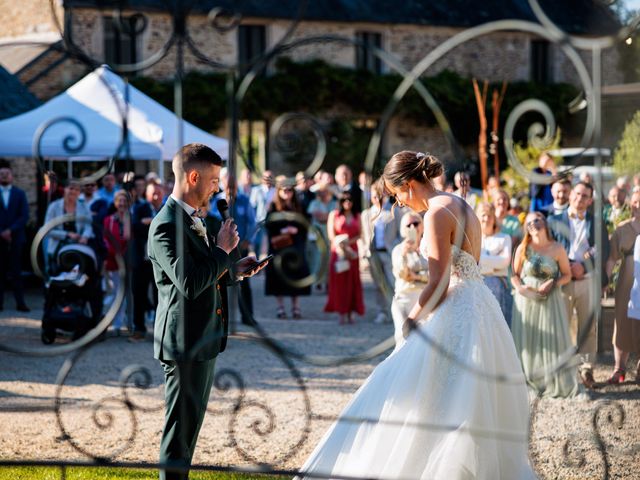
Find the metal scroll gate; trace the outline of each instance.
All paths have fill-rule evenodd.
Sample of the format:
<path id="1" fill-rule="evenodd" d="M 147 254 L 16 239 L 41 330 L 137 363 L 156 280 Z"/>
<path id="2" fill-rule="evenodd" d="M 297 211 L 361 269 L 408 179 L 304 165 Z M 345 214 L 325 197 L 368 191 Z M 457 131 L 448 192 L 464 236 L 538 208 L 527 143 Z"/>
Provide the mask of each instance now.
<path id="1" fill-rule="evenodd" d="M 24 390 L 3 404 L 0 411 L 7 422 L 10 437 L 3 439 L 0 465 L 4 468 L 20 466 L 55 466 L 63 479 L 72 466 L 138 467 L 157 471 L 157 454 L 163 417 L 162 374 L 149 348 L 113 347 L 113 340 L 100 341 L 126 298 L 126 285 L 133 271 L 121 254 L 117 259 L 118 287 L 97 326 L 69 343 L 40 346 L 38 329 L 27 329 L 35 338 L 4 336 L 0 348 L 5 363 L 19 364 L 24 377 L 43 387 L 39 395 Z M 303 324 L 286 323 L 288 331 L 269 322 L 239 328 L 238 292 L 230 290 L 231 328 L 230 351 L 219 357 L 208 411 L 193 469 L 295 476 L 324 431 L 338 418 L 339 409 L 330 407 L 334 402 L 343 405 L 375 364 L 394 347 L 393 335 L 362 332 L 358 342 L 340 349 L 342 339 L 334 328 L 324 327 L 308 339 Z M 209 57 L 201 45 L 219 41 L 221 35 L 238 30 L 242 24 L 241 6 L 211 9 L 205 22 L 192 22 L 192 1 L 166 2 L 163 17 L 167 27 L 156 51 L 149 52 L 141 62 L 113 65 L 113 71 L 119 75 L 143 74 L 158 64 L 171 65 L 175 117 L 182 119 L 184 107 L 184 78 L 194 61 L 226 76 L 227 114 L 229 129 L 228 170 L 235 173 L 240 162 L 260 178 L 264 166 L 256 165 L 254 145 L 246 141 L 245 103 L 255 80 L 266 74 L 281 57 L 313 47 L 334 44 L 346 49 L 355 47 L 400 76 L 400 82 L 372 127 L 361 167 L 373 177 L 379 172 L 383 136 L 403 97 L 413 90 L 433 113 L 455 159 L 461 166 L 468 163 L 443 111 L 420 79 L 434 64 L 458 46 L 495 32 L 527 32 L 557 45 L 580 79 L 586 113 L 581 147 L 601 146 L 601 85 L 603 52 L 628 36 L 636 24 L 623 27 L 617 36 L 589 38 L 571 36 L 557 27 L 535 0 L 528 1 L 538 21 L 502 20 L 471 27 L 441 42 L 412 67 L 405 67 L 394 55 L 366 41 L 337 35 L 301 36 L 298 31 L 309 2 L 301 0 L 277 42 L 242 65 Z M 579 422 L 567 426 L 557 414 L 562 408 L 533 397 L 530 438 L 511 438 L 515 442 L 528 442 L 532 463 L 541 478 L 627 478 L 618 465 L 638 456 L 638 445 L 620 441 L 621 432 L 635 429 L 625 402 L 638 397 L 623 392 L 566 404 L 568 409 L 580 409 Z M 308 113 L 286 112 L 274 119 L 264 133 L 270 154 L 295 159 L 291 167 L 311 176 L 324 167 L 329 142 L 321 120 Z M 63 39 L 59 51 L 92 70 L 103 62 L 91 55 L 89 46 L 77 43 L 68 20 L 91 7 L 112 18 L 114 32 L 138 37 L 153 26 L 148 14 L 124 2 L 79 2 L 61 17 L 55 1 L 51 0 L 51 13 Z M 540 145 L 551 144 L 557 128 L 553 113 L 546 104 L 534 98 L 521 103 L 510 112 L 501 137 L 510 165 L 531 182 L 549 184 L 549 177 L 532 173 L 520 163 L 513 150 L 516 124 L 532 111 L 545 120 L 530 127 L 530 141 Z M 38 175 L 44 176 L 50 165 L 44 145 L 47 134 L 64 124 L 69 132 L 62 145 L 67 157 L 82 157 L 88 139 L 87 125 L 61 111 L 60 116 L 43 123 L 33 139 L 33 154 L 38 164 Z M 99 180 L 119 162 L 128 162 L 132 126 L 128 121 L 128 102 L 105 83 L 120 114 L 121 140 L 107 159 L 102 159 L 88 176 L 77 178 L 81 186 Z M 50 230 L 74 218 L 61 215 L 40 227 L 31 249 L 34 272 L 48 280 L 39 252 Z M 461 367 L 485 378 L 486 373 L 460 361 L 442 345 L 423 335 L 425 344 Z M 318 267 L 304 278 L 289 279 L 292 284 L 306 288 L 324 280 L 327 268 Z M 575 349 L 571 349 L 555 360 L 554 370 L 575 369 Z M 283 214 L 278 220 L 294 220 L 313 230 L 308 221 L 298 214 Z M 299 262 L 301 258 L 275 258 L 275 267 L 285 273 L 288 262 Z M 320 264 L 326 264 L 329 245 L 319 240 Z M 592 322 L 599 322 L 599 299 L 591 304 Z M 184 124 L 176 121 L 178 145 L 185 139 Z M 390 288 L 373 267 L 374 283 Z M 434 423 L 415 427 L 421 429 L 453 428 Z M 53 364 L 57 373 L 46 379 L 37 371 L 50 371 Z M 519 380 L 500 376 L 489 381 L 511 383 Z M 593 276 L 594 291 L 601 291 L 601 278 Z M 602 192 L 602 179 L 596 174 L 596 190 Z M 595 212 L 602 209 L 601 196 L 596 197 Z M 596 257 L 595 271 L 600 271 L 603 258 Z M 602 165 L 602 157 L 595 156 L 596 172 Z M 591 58 L 588 67 L 583 60 L 585 51 Z M 6 43 L 3 50 L 23 45 Z M 596 215 L 597 233 L 603 217 Z M 263 221 L 258 230 L 269 228 Z M 339 421 L 368 421 L 344 418 Z M 539 377 L 550 372 L 534 372 Z"/>

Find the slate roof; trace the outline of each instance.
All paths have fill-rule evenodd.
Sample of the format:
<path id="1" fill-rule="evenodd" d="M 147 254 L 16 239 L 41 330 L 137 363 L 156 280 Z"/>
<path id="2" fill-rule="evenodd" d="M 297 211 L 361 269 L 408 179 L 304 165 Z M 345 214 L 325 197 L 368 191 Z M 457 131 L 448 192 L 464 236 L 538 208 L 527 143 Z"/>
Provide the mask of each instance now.
<path id="1" fill-rule="evenodd" d="M 307 0 L 306 9 L 303 15 L 304 20 L 351 22 L 364 22 L 390 24 L 406 24 L 460 27 L 464 28 L 495 20 L 510 19 L 537 21 L 527 0 Z M 566 31 L 574 34 L 597 35 L 614 33 L 620 26 L 615 16 L 600 0 L 540 0 L 540 4 L 550 18 Z M 184 4 L 191 3 L 193 13 L 206 13 L 215 7 L 222 7 L 234 12 L 238 12 L 247 17 L 290 19 L 296 17 L 301 0 L 194 0 L 190 1 L 182 0 Z M 132 9 L 166 11 L 168 5 L 175 5 L 180 0 L 127 0 L 126 4 Z M 115 0 L 64 0 L 65 7 L 88 7 L 100 5 L 107 9 L 122 2 Z"/>
<path id="2" fill-rule="evenodd" d="M 39 106 L 41 103 L 15 76 L 11 74 L 4 68 L 0 65 L 0 120 L 18 115 Z"/>

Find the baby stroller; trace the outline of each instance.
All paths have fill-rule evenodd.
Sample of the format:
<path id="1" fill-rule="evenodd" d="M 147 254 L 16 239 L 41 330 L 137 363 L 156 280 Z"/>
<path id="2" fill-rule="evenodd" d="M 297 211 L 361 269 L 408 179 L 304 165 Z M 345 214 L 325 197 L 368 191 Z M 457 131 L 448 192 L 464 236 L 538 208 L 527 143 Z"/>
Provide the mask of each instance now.
<path id="1" fill-rule="evenodd" d="M 72 332 L 72 340 L 77 339 L 97 325 L 101 317 L 102 309 L 102 292 L 97 260 L 94 250 L 88 246 L 74 243 L 66 245 L 60 248 L 55 259 L 54 275 L 50 277 L 46 284 L 44 314 L 43 312 L 41 339 L 44 344 L 51 344 L 56 340 L 57 329 Z"/>

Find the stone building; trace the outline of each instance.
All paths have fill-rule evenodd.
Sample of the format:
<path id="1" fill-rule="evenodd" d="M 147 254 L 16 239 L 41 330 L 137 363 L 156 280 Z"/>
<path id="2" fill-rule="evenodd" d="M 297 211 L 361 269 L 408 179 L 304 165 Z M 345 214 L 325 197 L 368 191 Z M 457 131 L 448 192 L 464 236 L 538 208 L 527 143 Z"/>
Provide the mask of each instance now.
<path id="1" fill-rule="evenodd" d="M 327 40 L 325 36 L 338 36 L 382 49 L 393 57 L 402 68 L 409 70 L 436 48 L 459 33 L 487 22 L 509 19 L 538 23 L 527 2 L 518 0 L 487 0 L 481 3 L 469 0 L 393 2 L 389 0 L 309 0 L 301 15 L 298 7 L 306 2 L 295 0 L 237 2 L 232 0 L 199 0 L 185 16 L 186 29 L 194 47 L 206 57 L 222 66 L 237 66 L 241 71 L 256 57 L 278 44 L 289 32 L 288 43 L 318 37 L 317 41 L 306 41 L 283 54 L 299 61 L 322 59 L 332 64 L 383 73 L 393 71 L 394 67 L 372 54 L 371 50 L 358 48 L 354 44 Z M 62 26 L 81 52 L 98 64 L 144 62 L 163 50 L 180 24 L 165 5 L 174 3 L 161 0 L 129 0 L 118 24 L 114 19 L 114 8 L 122 2 L 79 0 L 54 0 L 55 22 L 48 0 L 22 0 L 19 8 L 9 0 L 0 0 L 3 20 L 10 20 L 11 28 L 4 34 L 14 38 L 37 34 L 56 34 L 58 25 Z M 436 61 L 424 74 L 430 76 L 447 69 L 465 76 L 494 81 L 534 81 L 542 83 L 565 82 L 580 86 L 577 72 L 558 46 L 532 32 L 497 30 L 461 44 Z M 88 71 L 88 66 L 73 59 L 58 40 L 14 72 L 36 96 L 44 100 L 57 93 Z M 544 1 L 540 3 L 550 18 L 569 34 L 587 37 L 612 33 L 620 27 L 613 14 L 597 0 Z M 385 154 L 401 148 L 426 149 L 447 156 L 448 150 L 443 134 L 436 128 L 422 128 L 394 119 L 387 130 L 384 145 Z M 161 61 L 139 73 L 159 79 L 170 79 L 175 72 L 177 50 L 174 46 Z M 609 49 L 603 57 L 603 84 L 621 83 L 616 49 Z M 213 71 L 217 69 L 201 61 L 190 48 L 184 48 L 185 70 Z M 590 52 L 579 51 L 586 65 L 590 69 Z M 214 21 L 229 28 L 214 28 Z M 0 47 L 0 64 L 4 56 Z M 221 14 L 212 20 L 216 11 Z"/>

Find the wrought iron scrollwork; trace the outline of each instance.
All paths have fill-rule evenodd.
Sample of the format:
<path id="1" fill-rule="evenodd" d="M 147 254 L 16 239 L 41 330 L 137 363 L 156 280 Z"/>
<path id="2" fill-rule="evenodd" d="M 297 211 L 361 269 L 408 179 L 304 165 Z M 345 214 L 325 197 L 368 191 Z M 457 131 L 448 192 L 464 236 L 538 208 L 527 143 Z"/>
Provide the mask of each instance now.
<path id="1" fill-rule="evenodd" d="M 92 405 L 92 412 L 91 419 L 96 428 L 100 431 L 112 431 L 125 434 L 123 442 L 118 442 L 119 446 L 106 453 L 99 453 L 89 449 L 85 442 L 81 442 L 77 435 L 66 425 L 64 419 L 62 395 L 65 383 L 71 374 L 72 370 L 87 351 L 86 346 L 71 355 L 64 363 L 58 375 L 55 402 L 55 410 L 56 418 L 61 434 L 60 438 L 70 444 L 74 449 L 87 457 L 99 462 L 108 462 L 113 460 L 131 447 L 138 433 L 138 423 L 135 411 L 139 407 L 131 402 L 126 392 L 126 385 L 122 385 L 122 396 L 109 396 L 100 400 Z M 128 433 L 122 429 L 120 423 L 123 419 L 113 410 L 118 406 L 126 411 L 130 427 Z M 129 368 L 129 372 L 123 372 L 123 380 L 127 380 L 132 374 L 136 375 L 135 369 Z"/>
<path id="2" fill-rule="evenodd" d="M 307 0 L 302 0 L 282 36 L 251 64 L 248 71 L 241 73 L 238 63 L 221 61 L 208 55 L 199 45 L 188 21 L 193 14 L 194 2 L 167 2 L 164 7 L 171 13 L 171 29 L 159 49 L 137 63 L 113 65 L 114 71 L 124 74 L 143 71 L 167 60 L 172 50 L 176 50 L 175 71 L 176 113 L 181 117 L 181 95 L 186 53 L 191 53 L 201 64 L 229 74 L 232 111 L 241 113 L 243 101 L 255 78 L 277 57 L 316 43 L 367 48 L 392 71 L 401 75 L 401 80 L 380 117 L 362 163 L 366 172 L 373 176 L 384 134 L 400 103 L 410 89 L 414 89 L 434 115 L 454 158 L 463 164 L 469 162 L 464 151 L 455 137 L 444 112 L 421 80 L 439 60 L 464 43 L 495 32 L 514 31 L 536 35 L 555 44 L 575 68 L 583 93 L 568 109 L 578 111 L 586 100 L 586 117 L 581 143 L 584 148 L 598 142 L 600 126 L 600 79 L 591 75 L 579 53 L 591 52 L 594 60 L 593 73 L 598 68 L 602 50 L 625 38 L 640 26 L 640 17 L 635 18 L 614 35 L 586 38 L 568 34 L 554 23 L 535 0 L 528 1 L 539 23 L 516 20 L 496 21 L 472 27 L 450 37 L 428 53 L 411 68 L 406 68 L 398 58 L 383 49 L 369 46 L 351 38 L 329 35 L 294 38 L 307 6 Z M 305 380 L 293 361 L 316 366 L 334 366 L 365 362 L 385 353 L 396 344 L 392 336 L 354 355 L 342 356 L 313 355 L 276 341 L 262 325 L 252 326 L 251 334 L 238 334 L 236 338 L 254 342 L 282 362 L 300 394 L 304 417 L 300 431 L 285 451 L 266 461 L 254 454 L 246 435 L 260 441 L 270 441 L 282 421 L 273 406 L 251 397 L 248 384 L 240 371 L 228 368 L 219 370 L 213 379 L 216 402 L 207 408 L 212 415 L 229 417 L 228 434 L 231 445 L 242 460 L 264 467 L 270 474 L 305 447 L 313 420 L 366 422 L 371 419 L 336 418 L 313 414 Z M 0 343 L 0 351 L 21 355 L 46 356 L 70 354 L 58 374 L 55 402 L 55 412 L 61 438 L 94 463 L 116 464 L 120 455 L 133 444 L 139 432 L 137 415 L 159 411 L 164 405 L 141 402 L 134 394 L 153 387 L 152 371 L 142 365 L 130 365 L 121 370 L 118 395 L 108 396 L 92 404 L 90 424 L 99 432 L 117 430 L 123 421 L 127 424 L 122 441 L 108 452 L 95 451 L 82 441 L 65 421 L 62 393 L 73 370 L 111 323 L 125 298 L 126 267 L 121 255 L 117 259 L 121 282 L 115 299 L 96 327 L 72 343 L 37 349 Z M 269 131 L 271 151 L 287 157 L 304 158 L 304 173 L 309 177 L 321 169 L 327 154 L 327 143 L 321 122 L 308 113 L 287 111 L 274 120 Z M 555 117 L 549 106 L 537 99 L 529 99 L 519 104 L 510 112 L 501 138 L 510 163 L 517 172 L 532 183 L 549 184 L 553 178 L 528 171 L 515 154 L 514 128 L 529 113 L 536 112 L 544 120 L 528 127 L 529 142 L 543 147 L 550 144 L 556 130 Z M 284 219 L 316 233 L 324 267 L 302 278 L 290 275 L 303 260 L 299 252 L 283 251 L 274 258 L 273 266 L 291 286 L 307 287 L 324 279 L 330 249 L 321 232 L 302 215 L 282 212 L 274 215 L 257 227 L 264 229 L 271 223 Z M 598 403 L 592 414 L 593 443 L 602 461 L 602 478 L 610 478 L 612 450 L 604 439 L 603 431 L 608 428 L 623 428 L 627 415 L 621 403 Z M 72 129 L 62 140 L 62 149 L 69 155 L 81 155 L 87 143 L 87 130 L 76 118 L 62 115 L 45 123 L 38 130 L 33 141 L 33 155 L 44 173 L 47 151 L 42 142 L 53 128 L 65 124 Z M 521 376 L 489 375 L 477 366 L 467 364 L 422 331 L 415 330 L 424 343 L 455 366 L 489 382 L 508 384 L 522 383 Z M 144 13 L 130 10 L 125 0 L 110 11 L 115 29 L 134 38 L 150 29 L 150 20 Z M 229 34 L 243 25 L 242 7 L 236 3 L 236 8 L 213 7 L 206 15 L 209 30 L 220 35 Z M 89 176 L 78 180 L 83 183 L 95 182 L 112 169 L 115 161 L 125 157 L 127 122 L 126 106 L 110 86 L 106 84 L 118 109 L 123 133 L 122 140 L 102 167 Z M 74 40 L 72 28 L 64 28 L 56 10 L 57 1 L 50 0 L 52 15 L 63 40 L 65 52 L 86 66 L 94 67 L 102 63 Z M 44 279 L 48 278 L 38 262 L 38 252 L 45 237 L 54 228 L 76 217 L 67 215 L 53 220 L 40 228 L 32 245 L 31 256 L 34 272 Z M 563 460 L 570 468 L 580 469 L 585 467 L 587 452 L 568 438 L 562 445 Z M 562 353 L 546 372 L 533 372 L 533 378 L 543 378 L 546 374 L 574 368 L 576 350 L 586 339 L 580 337 L 577 347 Z M 231 118 L 232 146 L 228 165 L 233 170 L 236 154 L 242 150 L 238 139 L 238 118 Z M 521 442 L 528 441 L 507 432 L 476 432 L 474 433 Z M 455 426 L 437 424 L 436 418 L 432 424 L 415 426 L 427 430 L 450 429 Z M 538 396 L 533 403 L 532 424 L 540 413 Z M 597 305 L 592 305 L 591 322 L 595 322 Z M 375 278 L 384 284 L 387 279 Z"/>

